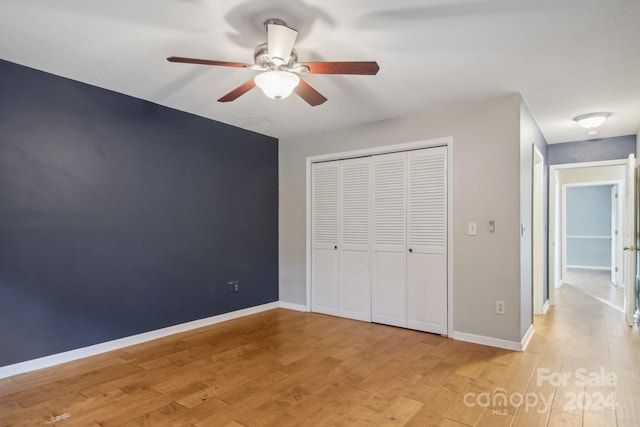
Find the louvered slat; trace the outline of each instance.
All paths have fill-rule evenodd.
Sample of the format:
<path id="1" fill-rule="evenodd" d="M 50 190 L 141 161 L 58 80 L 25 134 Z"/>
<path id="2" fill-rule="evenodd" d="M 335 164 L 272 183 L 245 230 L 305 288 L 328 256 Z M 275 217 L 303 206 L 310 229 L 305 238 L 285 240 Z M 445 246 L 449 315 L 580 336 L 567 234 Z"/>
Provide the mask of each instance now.
<path id="1" fill-rule="evenodd" d="M 369 245 L 369 199 L 370 195 L 369 186 L 369 168 L 368 159 L 355 159 L 341 162 L 342 183 L 341 192 L 341 245 Z"/>
<path id="2" fill-rule="evenodd" d="M 376 156 L 373 159 L 372 173 L 373 177 L 373 198 L 372 202 L 373 220 L 373 245 L 405 245 L 406 212 L 405 185 L 405 158 L 404 153 L 397 154 Z"/>
<path id="3" fill-rule="evenodd" d="M 422 246 L 442 250 L 446 244 L 447 205 L 446 198 L 446 151 L 443 147 L 419 151 L 408 157 L 408 243 L 409 247 Z"/>
<path id="4" fill-rule="evenodd" d="M 336 244 L 338 237 L 338 169 L 337 164 L 323 163 L 323 164 L 313 164 L 312 186 L 313 184 L 312 197 L 312 217 L 313 243 L 319 243 Z"/>

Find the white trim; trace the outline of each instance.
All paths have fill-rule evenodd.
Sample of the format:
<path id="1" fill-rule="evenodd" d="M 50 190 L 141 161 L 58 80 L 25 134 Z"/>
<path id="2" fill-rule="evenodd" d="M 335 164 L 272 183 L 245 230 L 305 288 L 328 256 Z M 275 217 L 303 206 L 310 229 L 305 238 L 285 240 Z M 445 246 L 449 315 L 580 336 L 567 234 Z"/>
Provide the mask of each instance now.
<path id="1" fill-rule="evenodd" d="M 138 344 L 199 328 L 250 315 L 281 307 L 281 302 L 272 302 L 210 317 L 122 338 L 86 347 L 5 366 L 0 367 L 0 379 L 80 359 Z"/>
<path id="2" fill-rule="evenodd" d="M 453 299 L 453 222 L 454 217 L 453 206 L 454 183 L 453 176 L 453 159 L 454 155 L 453 136 L 395 144 L 348 151 L 307 157 L 306 162 L 306 288 L 306 311 L 311 311 L 311 219 L 311 167 L 312 163 L 345 159 L 391 153 L 441 146 L 447 146 L 447 168 L 448 212 L 447 216 L 448 232 L 448 246 L 447 263 L 448 267 L 447 282 L 447 309 L 448 313 L 447 324 L 447 335 L 451 337 L 455 333 L 453 329 L 453 312 L 454 308 Z"/>
<path id="3" fill-rule="evenodd" d="M 532 193 L 531 216 L 531 280 L 533 297 L 532 300 L 532 310 L 533 314 L 542 314 L 543 306 L 544 284 L 544 251 L 547 244 L 545 237 L 544 188 L 544 177 L 545 161 L 544 157 L 534 143 L 532 143 L 533 158 L 532 167 Z"/>
<path id="4" fill-rule="evenodd" d="M 566 265 L 566 268 L 584 269 L 595 270 L 605 270 L 610 271 L 612 267 L 602 266 L 596 266 L 576 265 Z"/>
<path id="5" fill-rule="evenodd" d="M 560 268 L 560 277 L 565 279 L 567 274 L 566 269 L 567 252 L 566 237 L 566 231 L 567 227 L 566 222 L 566 185 L 561 182 L 560 186 L 561 192 L 561 197 L 560 219 L 561 223 L 560 244 L 561 249 Z"/>
<path id="6" fill-rule="evenodd" d="M 279 307 L 285 309 L 293 310 L 295 311 L 308 312 L 307 306 L 302 304 L 298 304 L 281 301 L 279 303 Z"/>
<path id="7" fill-rule="evenodd" d="M 554 290 L 559 287 L 560 275 L 559 268 L 561 263 L 559 249 L 560 242 L 559 217 L 560 202 L 559 200 L 560 192 L 559 173 L 551 165 L 549 169 L 548 182 L 549 189 L 548 194 L 548 249 L 547 254 L 548 276 L 548 296 L 549 304 L 555 305 L 555 294 Z"/>
<path id="8" fill-rule="evenodd" d="M 360 149 L 342 152 L 332 153 L 307 157 L 307 164 L 335 160 L 342 160 L 351 158 L 368 156 L 406 151 L 430 147 L 451 145 L 454 137 L 444 137 L 442 138 L 437 138 L 383 146 Z"/>
<path id="9" fill-rule="evenodd" d="M 550 304 L 549 300 L 546 300 L 543 306 L 543 315 L 546 314 L 550 306 Z"/>
<path id="10" fill-rule="evenodd" d="M 521 351 L 525 351 L 535 333 L 535 329 L 534 329 L 533 325 L 530 325 L 527 331 L 523 337 L 520 343 L 521 347 Z"/>
<path id="11" fill-rule="evenodd" d="M 447 144 L 447 196 L 448 200 L 447 213 L 447 290 L 447 308 L 448 312 L 447 327 L 447 335 L 451 337 L 454 333 L 454 325 L 453 318 L 454 307 L 453 298 L 454 270 L 453 266 L 454 254 L 453 250 L 454 246 L 454 208 L 454 182 L 453 165 L 454 151 L 453 138 L 449 137 Z"/>
<path id="12" fill-rule="evenodd" d="M 551 165 L 550 167 L 556 170 L 569 169 L 579 168 L 596 167 L 605 166 L 626 165 L 627 159 L 623 159 L 612 160 L 602 161 L 596 161 L 579 163 L 575 163 L 561 164 Z"/>
<path id="13" fill-rule="evenodd" d="M 308 157 L 306 160 L 306 209 L 306 242 L 305 242 L 306 258 L 306 311 L 311 312 L 311 282 L 312 272 L 311 268 L 312 260 L 312 244 L 311 225 L 312 193 L 311 187 L 312 183 L 311 177 L 312 169 L 312 163 Z"/>
<path id="14" fill-rule="evenodd" d="M 479 335 L 455 331 L 453 334 L 453 338 L 457 340 L 483 345 L 515 351 L 524 351 L 524 349 L 533 335 L 533 328 L 531 325 L 521 342 L 513 341 Z"/>
<path id="15" fill-rule="evenodd" d="M 610 235 L 566 235 L 566 238 L 571 239 L 569 238 L 580 239 L 610 239 L 613 237 Z"/>

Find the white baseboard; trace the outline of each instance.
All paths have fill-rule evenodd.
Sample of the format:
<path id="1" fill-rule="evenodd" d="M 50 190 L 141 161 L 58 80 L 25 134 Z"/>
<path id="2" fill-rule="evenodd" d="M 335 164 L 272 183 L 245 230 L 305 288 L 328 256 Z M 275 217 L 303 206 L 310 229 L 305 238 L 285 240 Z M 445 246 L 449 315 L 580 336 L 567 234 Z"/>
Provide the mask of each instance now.
<path id="1" fill-rule="evenodd" d="M 308 312 L 310 310 L 308 310 L 306 305 L 290 303 L 282 301 L 279 302 L 279 307 L 282 308 L 287 309 L 304 312 Z"/>
<path id="2" fill-rule="evenodd" d="M 138 344 L 203 327 L 277 308 L 282 308 L 305 312 L 309 311 L 305 305 L 279 301 L 265 304 L 218 315 L 123 338 L 40 358 L 0 367 L 0 379 L 6 378 L 28 372 L 53 366 Z M 521 342 L 510 341 L 501 339 L 454 331 L 453 338 L 458 340 L 516 351 L 524 351 L 534 333 L 533 325 L 531 325 Z M 544 305 L 548 310 L 548 300 Z"/>
<path id="3" fill-rule="evenodd" d="M 512 341 L 496 338 L 454 331 L 453 335 L 453 339 L 484 345 L 516 351 L 524 351 L 534 333 L 533 326 L 530 327 L 521 342 Z"/>
<path id="4" fill-rule="evenodd" d="M 0 367 L 0 379 L 60 364 L 142 343 L 199 328 L 281 307 L 281 302 L 272 302 L 210 317 L 143 333 L 86 347 L 14 364 Z"/>
<path id="5" fill-rule="evenodd" d="M 546 314 L 550 306 L 549 300 L 546 300 L 544 304 L 543 305 L 542 313 L 543 315 Z"/>
<path id="6" fill-rule="evenodd" d="M 521 341 L 520 346 L 521 344 L 521 350 L 519 351 L 525 351 L 535 333 L 535 330 L 533 326 L 534 325 L 530 325 L 527 331 Z M 545 311 L 543 307 L 543 312 Z M 547 307 L 548 309 L 548 305 L 547 303 Z"/>

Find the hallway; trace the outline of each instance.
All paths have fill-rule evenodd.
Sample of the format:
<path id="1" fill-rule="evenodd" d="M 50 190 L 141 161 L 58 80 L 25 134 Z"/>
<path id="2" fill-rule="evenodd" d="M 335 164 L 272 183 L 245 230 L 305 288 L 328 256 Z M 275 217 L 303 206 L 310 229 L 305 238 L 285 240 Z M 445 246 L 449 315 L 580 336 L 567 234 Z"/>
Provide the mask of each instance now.
<path id="1" fill-rule="evenodd" d="M 577 270 L 569 274 L 565 285 L 556 290 L 556 305 L 551 307 L 545 316 L 535 316 L 536 334 L 526 352 L 540 354 L 536 370 L 544 369 L 567 376 L 567 380 L 555 389 L 554 400 L 548 425 L 589 426 L 640 426 L 640 336 L 638 327 L 630 328 L 625 325 L 623 314 L 623 299 L 621 289 L 613 287 L 604 275 L 590 274 Z M 537 390 L 535 373 L 529 386 L 529 390 Z"/>
<path id="2" fill-rule="evenodd" d="M 603 303 L 608 305 L 624 313 L 624 290 L 623 286 L 614 286 L 611 281 L 611 272 L 608 270 L 596 270 L 572 268 L 567 268 L 567 275 L 564 284 L 574 288 L 581 293 L 588 295 Z"/>

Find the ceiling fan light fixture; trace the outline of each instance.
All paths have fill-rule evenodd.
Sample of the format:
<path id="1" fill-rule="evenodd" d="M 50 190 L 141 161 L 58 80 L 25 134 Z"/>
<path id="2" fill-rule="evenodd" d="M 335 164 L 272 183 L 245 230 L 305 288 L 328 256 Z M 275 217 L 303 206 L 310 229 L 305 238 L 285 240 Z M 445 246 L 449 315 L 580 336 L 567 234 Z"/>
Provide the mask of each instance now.
<path id="1" fill-rule="evenodd" d="M 288 97 L 299 83 L 300 79 L 296 74 L 290 72 L 274 70 L 275 71 L 267 71 L 257 75 L 254 80 L 256 85 L 270 98 L 278 100 Z"/>
<path id="2" fill-rule="evenodd" d="M 586 129 L 593 129 L 598 127 L 603 124 L 609 115 L 609 113 L 605 112 L 600 112 L 596 113 L 592 113 L 580 115 L 573 119 L 582 127 Z"/>
<path id="3" fill-rule="evenodd" d="M 298 63 L 298 56 L 294 46 L 297 38 L 297 31 L 287 26 L 285 22 L 279 19 L 269 19 L 263 23 L 267 34 L 267 41 L 259 44 L 254 51 L 254 64 L 206 59 L 172 56 L 166 59 L 171 62 L 242 68 L 262 72 L 256 76 L 245 82 L 220 98 L 217 102 L 228 102 L 233 101 L 258 86 L 266 96 L 276 100 L 286 98 L 294 91 L 308 104 L 313 107 L 323 104 L 328 99 L 303 80 L 297 74 L 324 74 L 333 75 L 337 74 L 354 75 L 376 75 L 380 69 L 376 61 L 327 61 Z"/>

